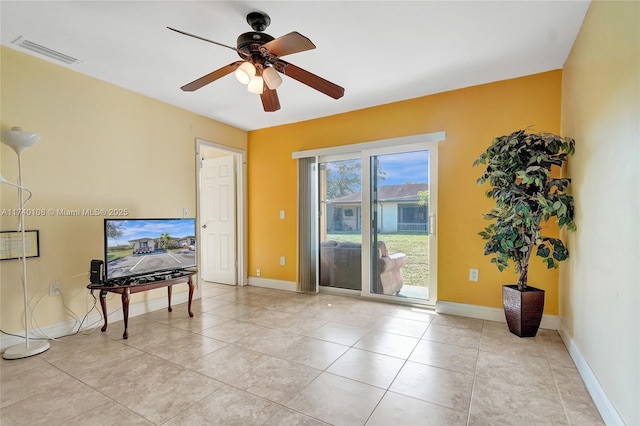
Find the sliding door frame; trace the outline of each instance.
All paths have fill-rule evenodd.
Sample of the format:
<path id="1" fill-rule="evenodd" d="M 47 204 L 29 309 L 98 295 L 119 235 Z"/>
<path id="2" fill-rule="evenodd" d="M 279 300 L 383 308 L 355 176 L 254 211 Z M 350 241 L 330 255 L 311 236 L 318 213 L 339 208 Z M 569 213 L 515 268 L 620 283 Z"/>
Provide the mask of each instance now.
<path id="1" fill-rule="evenodd" d="M 429 294 L 429 300 L 413 299 L 408 299 L 411 303 L 435 306 L 437 298 L 437 223 L 438 187 L 437 183 L 438 167 L 438 142 L 420 142 L 410 144 L 364 150 L 361 153 L 362 162 L 368 166 L 362 168 L 362 224 L 362 274 L 363 282 L 361 295 L 368 298 L 389 300 L 404 302 L 404 300 L 392 295 L 384 295 L 371 292 L 371 275 L 372 269 L 370 264 L 372 259 L 371 230 L 372 226 L 371 205 L 371 183 L 375 176 L 371 177 L 371 158 L 377 156 L 416 151 L 429 151 L 429 161 L 428 165 L 429 179 Z"/>
<path id="2" fill-rule="evenodd" d="M 429 211 L 430 215 L 429 220 L 429 275 L 430 279 L 429 288 L 430 292 L 428 301 L 422 301 L 418 299 L 405 299 L 372 293 L 370 289 L 371 276 L 370 269 L 371 250 L 369 242 L 371 238 L 371 216 L 369 207 L 362 208 L 362 280 L 363 288 L 360 292 L 361 297 L 419 305 L 435 306 L 437 299 L 437 206 L 438 193 L 437 186 L 438 164 L 438 144 L 445 141 L 446 132 L 437 132 L 333 147 L 294 152 L 291 158 L 296 159 L 312 157 L 317 157 L 317 164 L 328 161 L 359 158 L 363 161 L 362 174 L 362 206 L 370 206 L 371 197 L 370 188 L 370 160 L 371 156 L 422 150 L 430 151 L 429 170 Z M 316 288 L 321 289 L 318 280 L 318 275 L 316 272 Z M 300 235 L 298 235 L 298 244 L 300 244 Z M 302 264 L 299 258 L 298 265 Z"/>

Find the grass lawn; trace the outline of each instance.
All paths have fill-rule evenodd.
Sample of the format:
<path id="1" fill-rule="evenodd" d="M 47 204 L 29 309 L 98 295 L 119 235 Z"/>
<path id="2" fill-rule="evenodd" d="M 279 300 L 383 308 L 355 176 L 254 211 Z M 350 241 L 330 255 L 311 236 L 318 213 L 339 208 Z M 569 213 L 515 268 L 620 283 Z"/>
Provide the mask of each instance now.
<path id="1" fill-rule="evenodd" d="M 424 287 L 428 287 L 429 268 L 428 261 L 428 235 L 424 234 L 378 234 L 378 241 L 384 241 L 390 254 L 401 252 L 406 254 L 408 258 L 408 262 L 402 269 L 404 284 Z M 362 239 L 361 234 L 328 234 L 327 240 L 345 241 L 361 243 Z"/>
<path id="2" fill-rule="evenodd" d="M 107 254 L 107 262 L 124 257 L 128 256 L 133 254 L 133 250 L 134 249 L 130 248 L 128 249 L 116 251 L 109 251 Z"/>

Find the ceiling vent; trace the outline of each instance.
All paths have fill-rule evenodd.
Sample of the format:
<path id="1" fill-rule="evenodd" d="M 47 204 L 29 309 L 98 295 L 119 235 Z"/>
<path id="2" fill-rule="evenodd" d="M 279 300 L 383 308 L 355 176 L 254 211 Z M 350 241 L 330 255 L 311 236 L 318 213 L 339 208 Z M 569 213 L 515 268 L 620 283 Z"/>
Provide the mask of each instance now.
<path id="1" fill-rule="evenodd" d="M 59 52 L 41 45 L 25 39 L 21 36 L 16 39 L 11 43 L 23 48 L 24 49 L 32 51 L 45 56 L 64 63 L 67 64 L 72 64 L 80 62 L 80 60 L 76 58 L 70 56 Z"/>

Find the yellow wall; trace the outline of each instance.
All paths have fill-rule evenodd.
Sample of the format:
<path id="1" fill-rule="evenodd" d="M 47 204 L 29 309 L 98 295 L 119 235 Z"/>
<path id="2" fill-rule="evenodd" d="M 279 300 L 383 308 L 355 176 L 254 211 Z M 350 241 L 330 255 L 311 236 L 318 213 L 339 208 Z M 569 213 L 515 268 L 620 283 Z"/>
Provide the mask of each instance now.
<path id="1" fill-rule="evenodd" d="M 423 97 L 324 118 L 249 132 L 248 155 L 249 227 L 249 276 L 255 275 L 256 268 L 261 268 L 261 277 L 286 281 L 296 281 L 296 211 L 297 195 L 296 162 L 291 156 L 295 151 L 349 144 L 440 131 L 446 131 L 446 140 L 439 148 L 439 202 L 438 299 L 447 301 L 501 308 L 501 285 L 515 282 L 516 277 L 510 273 L 500 274 L 483 253 L 483 240 L 476 234 L 487 224 L 482 218 L 482 213 L 488 211 L 493 204 L 483 195 L 486 188 L 477 186 L 475 182 L 482 170 L 472 167 L 473 160 L 490 144 L 493 137 L 531 126 L 536 130 L 558 133 L 560 129 L 561 70 L 545 73 Z M 530 283 L 547 291 L 545 314 L 558 314 L 558 270 L 547 270 L 538 259 L 534 259 L 530 271 Z M 476 284 L 468 281 L 468 268 L 479 268 L 480 280 Z M 277 259 L 284 255 L 288 260 L 287 265 L 280 266 Z M 282 209 L 287 211 L 286 220 L 280 220 L 278 213 Z"/>
<path id="2" fill-rule="evenodd" d="M 561 327 L 578 348 L 625 424 L 640 425 L 640 281 L 638 271 L 640 252 L 640 2 L 597 1 L 592 3 L 563 70 L 562 117 L 562 133 L 576 139 L 576 154 L 569 163 L 569 173 L 574 179 L 573 184 L 578 232 L 570 235 L 569 242 L 573 255 L 561 268 L 561 292 L 560 309 Z M 610 418 L 611 425 L 621 421 Z"/>
<path id="3" fill-rule="evenodd" d="M 1 55 L 1 125 L 3 131 L 15 126 L 41 134 L 41 141 L 23 154 L 24 182 L 35 194 L 27 207 L 48 209 L 127 208 L 131 217 L 181 217 L 184 206 L 195 216 L 195 139 L 199 138 L 246 150 L 246 132 L 214 121 L 2 46 Z M 44 217 L 28 217 L 26 228 L 40 230 L 40 258 L 28 260 L 29 295 L 33 305 L 41 298 L 34 313 L 38 323 L 43 326 L 68 319 L 60 297 L 48 297 L 49 281 L 62 281 L 62 292 L 68 305 L 78 314 L 84 314 L 89 260 L 103 258 L 103 217 L 65 217 L 48 215 Z M 22 292 L 19 278 L 18 260 L 1 261 L 1 322 L 3 331 L 16 332 L 23 330 Z M 1 145 L 1 174 L 11 182 L 17 179 L 17 157 L 11 149 Z M 17 190 L 0 184 L 1 208 L 14 208 L 17 204 Z M 18 217 L 1 216 L 1 230 L 15 230 Z M 157 290 L 155 294 L 136 295 L 135 301 L 143 298 L 166 297 L 166 291 Z M 109 308 L 118 308 L 120 303 L 116 298 Z"/>
<path id="4" fill-rule="evenodd" d="M 486 223 L 480 216 L 492 206 L 475 182 L 480 170 L 470 166 L 494 137 L 529 125 L 538 130 L 559 131 L 561 71 L 556 71 L 424 97 L 315 120 L 251 132 L 247 133 L 7 48 L 2 48 L 1 117 L 3 130 L 16 125 L 43 135 L 40 143 L 24 154 L 25 180 L 34 193 L 31 208 L 128 208 L 132 217 L 181 216 L 183 206 L 195 211 L 195 137 L 248 150 L 249 230 L 249 272 L 253 276 L 257 267 L 262 269 L 262 277 L 296 282 L 296 162 L 290 158 L 293 151 L 355 143 L 446 130 L 447 140 L 440 146 L 439 257 L 439 300 L 500 307 L 500 284 L 514 282 L 515 276 L 499 273 L 482 253 L 483 241 L 475 235 Z M 34 302 L 42 296 L 35 315 L 42 326 L 68 319 L 59 298 L 46 296 L 50 281 L 61 280 L 66 302 L 77 312 L 85 312 L 86 276 L 89 260 L 102 257 L 102 217 L 53 217 L 29 218 L 27 227 L 41 230 L 41 258 L 28 260 L 30 297 Z M 7 261 L 0 263 L 2 281 L 1 300 L 3 330 L 22 330 L 17 261 Z M 531 273 L 532 284 L 547 289 L 546 314 L 557 314 L 557 272 L 535 261 Z M 15 153 L 5 146 L 1 147 L 2 175 L 13 181 L 17 175 Z M 5 185 L 0 187 L 3 209 L 16 205 L 15 192 Z M 467 280 L 468 268 L 480 268 L 480 282 L 472 283 Z M 2 217 L 2 230 L 14 229 L 17 219 Z M 287 256 L 287 266 L 279 266 L 279 256 Z M 286 210 L 286 220 L 279 220 L 280 209 Z M 154 294 L 137 297 L 162 297 Z"/>

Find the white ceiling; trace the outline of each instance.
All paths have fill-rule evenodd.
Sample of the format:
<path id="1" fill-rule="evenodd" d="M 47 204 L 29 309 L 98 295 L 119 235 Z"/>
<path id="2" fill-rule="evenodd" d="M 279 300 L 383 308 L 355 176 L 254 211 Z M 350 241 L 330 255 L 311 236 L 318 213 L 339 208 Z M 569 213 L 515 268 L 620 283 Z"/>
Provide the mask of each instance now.
<path id="1" fill-rule="evenodd" d="M 2 1 L 0 11 L 2 44 L 43 58 L 71 69 L 245 130 L 251 130 L 320 117 L 440 92 L 562 68 L 588 8 L 589 1 L 43 1 Z M 258 95 L 250 94 L 231 74 L 195 92 L 181 92 L 181 86 L 240 58 L 232 50 L 169 31 L 169 26 L 235 47 L 237 35 L 252 30 L 246 22 L 247 13 L 258 10 L 270 14 L 271 24 L 265 32 L 276 38 L 295 30 L 312 40 L 318 48 L 288 56 L 283 59 L 346 88 L 344 97 L 337 101 L 286 76 L 278 92 L 282 109 L 269 113 L 264 112 Z M 12 43 L 18 36 L 81 60 L 74 65 L 66 65 L 22 49 Z"/>

